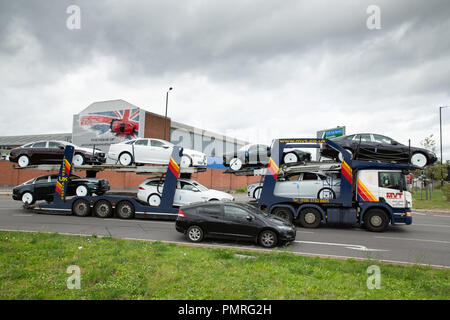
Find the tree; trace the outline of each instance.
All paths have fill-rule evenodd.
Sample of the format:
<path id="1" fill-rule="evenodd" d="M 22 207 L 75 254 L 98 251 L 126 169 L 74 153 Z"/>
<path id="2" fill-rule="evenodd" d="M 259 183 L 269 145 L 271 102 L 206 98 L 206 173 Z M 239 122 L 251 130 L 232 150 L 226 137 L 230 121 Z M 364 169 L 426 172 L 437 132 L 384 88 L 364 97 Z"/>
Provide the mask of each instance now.
<path id="1" fill-rule="evenodd" d="M 421 141 L 421 144 L 424 148 L 429 150 L 435 153 L 436 151 L 436 142 L 434 138 L 433 139 L 433 134 L 430 134 L 430 135 L 424 138 L 425 139 Z"/>

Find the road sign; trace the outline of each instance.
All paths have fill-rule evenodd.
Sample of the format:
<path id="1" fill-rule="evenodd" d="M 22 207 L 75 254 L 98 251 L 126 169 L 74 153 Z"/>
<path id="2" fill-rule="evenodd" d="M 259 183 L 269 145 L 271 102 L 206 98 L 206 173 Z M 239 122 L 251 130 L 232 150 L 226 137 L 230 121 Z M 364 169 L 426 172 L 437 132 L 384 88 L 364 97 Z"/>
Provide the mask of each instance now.
<path id="1" fill-rule="evenodd" d="M 341 136 L 345 135 L 345 126 L 341 127 L 339 127 L 328 129 L 322 130 L 317 132 L 317 138 L 330 139 L 336 138 Z"/>

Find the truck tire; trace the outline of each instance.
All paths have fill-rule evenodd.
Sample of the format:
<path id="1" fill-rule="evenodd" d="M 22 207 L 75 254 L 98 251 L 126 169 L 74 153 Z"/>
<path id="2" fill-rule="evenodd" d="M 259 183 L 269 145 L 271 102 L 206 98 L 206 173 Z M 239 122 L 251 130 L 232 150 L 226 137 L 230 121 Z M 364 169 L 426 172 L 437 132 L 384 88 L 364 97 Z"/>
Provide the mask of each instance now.
<path id="1" fill-rule="evenodd" d="M 111 217 L 113 212 L 111 203 L 109 201 L 105 200 L 98 200 L 94 207 L 94 212 L 96 216 L 102 218 L 106 218 Z"/>
<path id="2" fill-rule="evenodd" d="M 131 219 L 133 218 L 135 213 L 135 209 L 131 202 L 127 201 L 121 201 L 116 207 L 116 214 L 119 218 L 124 219 Z"/>
<path id="3" fill-rule="evenodd" d="M 320 213 L 317 209 L 308 207 L 301 210 L 299 216 L 299 221 L 301 226 L 305 228 L 316 228 L 320 225 L 322 218 L 321 214 Z"/>
<path id="4" fill-rule="evenodd" d="M 79 199 L 75 201 L 72 207 L 72 211 L 75 216 L 81 217 L 85 217 L 90 215 L 90 213 L 91 209 L 88 201 L 84 199 Z"/>
<path id="5" fill-rule="evenodd" d="M 364 214 L 364 218 L 363 219 L 365 227 L 370 231 L 375 232 L 382 232 L 386 230 L 389 225 L 389 219 L 387 215 L 384 210 L 380 209 L 370 209 L 369 211 Z"/>
<path id="6" fill-rule="evenodd" d="M 290 209 L 285 207 L 278 207 L 272 210 L 272 214 L 281 218 L 287 221 L 292 223 L 293 219 L 293 215 Z"/>

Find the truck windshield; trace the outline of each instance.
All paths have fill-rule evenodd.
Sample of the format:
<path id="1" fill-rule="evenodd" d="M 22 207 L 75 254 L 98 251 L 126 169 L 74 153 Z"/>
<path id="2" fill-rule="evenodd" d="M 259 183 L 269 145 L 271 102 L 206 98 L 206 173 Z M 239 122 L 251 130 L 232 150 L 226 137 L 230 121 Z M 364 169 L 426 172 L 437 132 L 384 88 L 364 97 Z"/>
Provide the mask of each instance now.
<path id="1" fill-rule="evenodd" d="M 403 190 L 405 189 L 406 184 L 405 179 L 405 175 L 401 172 L 379 172 L 379 187 L 392 189 Z"/>

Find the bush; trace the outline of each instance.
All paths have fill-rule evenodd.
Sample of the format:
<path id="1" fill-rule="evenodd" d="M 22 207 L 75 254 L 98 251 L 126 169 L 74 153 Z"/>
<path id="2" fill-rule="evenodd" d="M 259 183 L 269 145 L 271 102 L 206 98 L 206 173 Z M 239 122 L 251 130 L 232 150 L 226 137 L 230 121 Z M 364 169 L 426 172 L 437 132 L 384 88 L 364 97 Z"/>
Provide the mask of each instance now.
<path id="1" fill-rule="evenodd" d="M 236 193 L 245 193 L 246 191 L 246 187 L 239 187 L 241 188 L 236 188 Z"/>
<path id="2" fill-rule="evenodd" d="M 449 201 L 450 203 L 450 183 L 445 183 L 442 187 L 442 191 L 444 196 L 446 197 L 447 201 Z"/>

